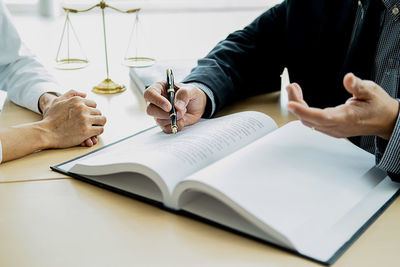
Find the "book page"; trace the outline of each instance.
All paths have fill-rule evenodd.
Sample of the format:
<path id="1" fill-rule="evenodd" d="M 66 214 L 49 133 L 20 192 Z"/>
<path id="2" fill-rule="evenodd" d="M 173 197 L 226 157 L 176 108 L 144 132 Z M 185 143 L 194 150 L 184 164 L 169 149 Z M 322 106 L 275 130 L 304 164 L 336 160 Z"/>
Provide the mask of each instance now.
<path id="1" fill-rule="evenodd" d="M 269 117 L 264 114 L 256 112 L 243 112 L 215 119 L 203 120 L 192 126 L 186 127 L 175 135 L 163 133 L 158 127 L 101 150 L 70 163 L 63 168 L 79 174 L 90 175 L 96 175 L 114 173 L 124 171 L 131 171 L 134 169 L 122 169 L 126 166 L 136 166 L 139 173 L 148 168 L 162 179 L 170 194 L 177 183 L 189 175 L 206 166 L 247 145 L 277 128 L 275 122 Z M 155 181 L 158 185 L 161 181 Z M 106 166 L 101 168 L 98 166 Z"/>
<path id="2" fill-rule="evenodd" d="M 188 194 L 194 190 L 199 189 L 225 202 L 252 223 L 265 230 L 281 234 L 289 239 L 299 251 L 306 246 L 308 252 L 316 252 L 317 243 L 312 241 L 324 239 L 324 235 L 340 220 L 381 183 L 387 174 L 372 169 L 375 163 L 373 155 L 366 152 L 345 140 L 333 138 L 303 126 L 300 122 L 292 122 L 256 141 L 239 151 L 228 156 L 207 168 L 201 170 L 186 179 L 176 189 L 176 198 L 185 199 L 184 193 L 187 189 Z M 340 247 L 323 246 L 330 249 L 325 251 L 318 251 L 319 255 L 330 256 Z M 193 206 L 195 199 L 187 200 L 176 205 L 183 209 L 187 206 Z M 348 231 L 348 235 L 339 236 L 353 236 L 355 230 L 349 228 L 341 231 Z M 344 243 L 348 240 L 340 240 L 339 245 Z M 314 250 L 308 248 L 313 245 Z"/>

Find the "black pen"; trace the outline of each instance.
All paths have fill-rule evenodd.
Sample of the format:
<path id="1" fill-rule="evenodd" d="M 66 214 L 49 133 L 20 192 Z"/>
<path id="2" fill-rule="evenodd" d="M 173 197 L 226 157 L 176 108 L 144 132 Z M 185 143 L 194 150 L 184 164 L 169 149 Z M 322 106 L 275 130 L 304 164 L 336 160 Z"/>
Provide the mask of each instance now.
<path id="1" fill-rule="evenodd" d="M 172 133 L 176 134 L 178 129 L 177 124 L 177 116 L 174 104 L 175 92 L 174 83 L 174 79 L 173 74 L 171 69 L 167 69 L 166 71 L 167 79 L 166 78 L 167 84 L 167 94 L 170 102 L 172 106 L 172 108 L 170 112 L 171 123 L 171 127 Z"/>

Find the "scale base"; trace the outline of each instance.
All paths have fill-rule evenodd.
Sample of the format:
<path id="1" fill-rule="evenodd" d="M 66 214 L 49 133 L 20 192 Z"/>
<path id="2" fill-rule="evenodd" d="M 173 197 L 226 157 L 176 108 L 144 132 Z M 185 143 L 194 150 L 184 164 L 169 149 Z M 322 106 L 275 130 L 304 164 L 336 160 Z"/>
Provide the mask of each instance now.
<path id="1" fill-rule="evenodd" d="M 126 87 L 123 85 L 116 84 L 116 83 L 111 80 L 112 79 L 107 78 L 99 84 L 97 86 L 93 87 L 92 91 L 99 94 L 113 94 L 122 92 L 126 90 Z"/>

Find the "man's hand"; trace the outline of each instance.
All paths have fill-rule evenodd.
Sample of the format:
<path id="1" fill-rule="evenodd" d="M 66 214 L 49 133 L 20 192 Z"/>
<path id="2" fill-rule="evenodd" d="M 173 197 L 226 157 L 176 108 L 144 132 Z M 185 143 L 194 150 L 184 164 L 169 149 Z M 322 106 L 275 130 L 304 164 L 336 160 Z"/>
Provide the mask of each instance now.
<path id="1" fill-rule="evenodd" d="M 207 98 L 203 91 L 189 84 L 176 84 L 175 103 L 175 107 L 177 111 L 177 121 L 178 131 L 182 130 L 186 126 L 196 123 L 202 116 L 205 110 Z M 150 102 L 147 108 L 147 114 L 153 117 L 158 125 L 161 127 L 164 132 L 171 133 L 171 121 L 169 115 L 169 113 L 172 107 L 167 98 L 166 85 L 164 82 L 158 82 L 149 87 L 144 93 L 144 97 L 146 101 Z"/>
<path id="2" fill-rule="evenodd" d="M 298 84 L 290 84 L 287 88 L 289 98 L 288 109 L 298 117 L 305 125 L 337 138 L 365 135 L 374 135 L 379 136 L 387 140 L 390 138 L 399 113 L 399 102 L 387 94 L 382 88 L 372 81 L 362 80 L 350 73 L 344 77 L 344 86 L 348 92 L 354 96 L 347 100 L 345 104 L 340 105 L 336 107 L 321 109 L 309 107 L 303 99 L 302 90 Z"/>
<path id="3" fill-rule="evenodd" d="M 41 102 L 42 96 L 39 101 L 39 106 L 43 114 L 43 120 L 41 124 L 46 131 L 47 135 L 46 135 L 48 143 L 46 147 L 57 148 L 64 148 L 78 145 L 85 146 L 92 146 L 97 143 L 97 136 L 103 132 L 106 119 L 96 107 L 96 102 L 86 99 L 85 100 L 86 94 L 80 93 L 72 90 L 59 97 L 43 95 L 45 98 Z"/>

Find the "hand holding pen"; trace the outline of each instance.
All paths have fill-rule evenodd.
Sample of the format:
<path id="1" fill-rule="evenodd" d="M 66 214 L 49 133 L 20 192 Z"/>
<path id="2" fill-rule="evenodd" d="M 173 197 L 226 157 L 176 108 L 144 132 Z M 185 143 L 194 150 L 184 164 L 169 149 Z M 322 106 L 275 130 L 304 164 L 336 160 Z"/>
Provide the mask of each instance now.
<path id="1" fill-rule="evenodd" d="M 170 104 L 171 102 L 172 107 L 169 115 L 171 120 L 171 129 L 172 133 L 176 134 L 178 130 L 177 123 L 177 115 L 174 102 L 175 102 L 175 89 L 173 73 L 171 69 L 167 69 L 166 71 L 167 79 L 166 77 L 167 87 L 167 93 Z"/>
<path id="2" fill-rule="evenodd" d="M 207 98 L 204 92 L 198 88 L 190 84 L 176 83 L 174 82 L 174 87 L 172 87 L 165 82 L 159 82 L 154 83 L 144 91 L 144 97 L 148 104 L 146 111 L 148 115 L 152 116 L 165 133 L 172 133 L 172 121 L 169 113 L 174 113 L 172 107 L 167 90 L 170 88 L 174 88 L 174 101 L 172 101 L 176 115 L 176 130 L 181 131 L 184 127 L 195 123 L 200 119 L 204 112 Z"/>

